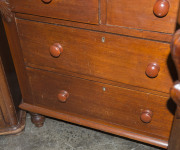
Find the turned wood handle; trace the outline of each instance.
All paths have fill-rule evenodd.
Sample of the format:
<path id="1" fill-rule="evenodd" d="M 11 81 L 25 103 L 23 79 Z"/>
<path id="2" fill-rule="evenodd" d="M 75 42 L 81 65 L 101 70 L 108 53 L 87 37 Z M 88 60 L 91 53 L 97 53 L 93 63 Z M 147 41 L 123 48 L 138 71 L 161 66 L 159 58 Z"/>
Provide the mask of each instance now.
<path id="1" fill-rule="evenodd" d="M 144 110 L 141 115 L 140 118 L 142 122 L 146 123 L 150 123 L 152 120 L 152 118 L 153 114 L 151 110 Z"/>
<path id="2" fill-rule="evenodd" d="M 63 51 L 63 50 L 62 46 L 58 43 L 54 43 L 51 47 L 50 45 L 50 54 L 54 57 L 59 57 L 60 55 Z"/>
<path id="3" fill-rule="evenodd" d="M 172 40 L 171 47 L 171 54 L 177 70 L 178 76 L 178 81 L 176 81 L 170 91 L 171 96 L 174 101 L 177 105 L 176 115 L 179 120 L 180 118 L 180 28 L 174 35 Z"/>
<path id="4" fill-rule="evenodd" d="M 148 77 L 153 78 L 157 77 L 160 70 L 160 66 L 156 63 L 152 63 L 148 64 L 148 65 L 145 72 Z"/>
<path id="5" fill-rule="evenodd" d="M 58 95 L 58 100 L 61 102 L 66 102 L 67 98 L 68 100 L 69 94 L 67 91 L 63 90 L 62 89 Z"/>
<path id="6" fill-rule="evenodd" d="M 43 0 L 41 1 L 45 3 L 49 3 L 53 0 Z"/>
<path id="7" fill-rule="evenodd" d="M 155 4 L 154 5 L 153 11 L 156 16 L 159 17 L 163 17 L 167 15 L 169 11 L 170 4 L 169 4 L 168 0 L 156 0 Z"/>

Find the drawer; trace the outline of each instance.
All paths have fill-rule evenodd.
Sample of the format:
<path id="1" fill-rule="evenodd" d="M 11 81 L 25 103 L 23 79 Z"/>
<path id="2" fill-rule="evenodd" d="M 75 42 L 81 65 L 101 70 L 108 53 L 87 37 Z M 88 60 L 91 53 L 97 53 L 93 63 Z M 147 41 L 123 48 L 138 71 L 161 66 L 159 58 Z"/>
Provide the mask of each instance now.
<path id="1" fill-rule="evenodd" d="M 17 23 L 19 35 L 20 40 L 25 62 L 29 67 L 33 64 L 37 65 L 42 68 L 52 68 L 58 71 L 69 71 L 69 73 L 73 72 L 88 76 L 105 79 L 117 82 L 145 88 L 169 93 L 169 89 L 172 85 L 172 79 L 170 74 L 173 74 L 172 70 L 173 70 L 171 58 L 169 55 L 170 51 L 169 44 L 165 43 L 162 43 L 134 38 L 103 33 L 74 28 L 66 27 L 34 22 L 22 20 L 17 19 Z M 160 70 L 158 76 L 154 78 L 149 78 L 146 74 L 147 66 L 155 61 L 160 66 Z M 63 51 L 60 57 L 52 57 L 49 51 L 50 47 L 55 43 L 60 43 L 63 48 Z M 169 71 L 168 67 L 171 67 L 171 71 Z"/>
<path id="2" fill-rule="evenodd" d="M 51 2 L 49 3 L 45 3 L 44 4 L 43 0 L 10 0 L 10 4 L 12 5 L 13 9 L 13 11 L 23 13 L 36 15 L 41 16 L 56 18 L 61 19 L 74 21 L 88 23 L 94 24 L 98 24 L 98 16 L 99 4 L 98 0 L 89 0 L 85 2 L 84 0 L 51 0 Z M 44 0 L 44 1 L 48 1 L 49 0 Z"/>
<path id="3" fill-rule="evenodd" d="M 161 32 L 170 33 L 174 33 L 178 11 L 179 1 L 177 0 L 168 0 L 169 4 L 169 12 L 168 9 L 162 9 L 162 12 L 168 12 L 166 16 L 162 17 L 157 17 L 153 11 L 154 7 L 157 6 L 156 9 L 159 14 L 160 12 L 160 4 L 162 3 L 157 3 L 157 0 L 108 0 L 107 3 L 107 24 L 112 25 L 124 27 L 140 29 Z M 164 3 L 166 7 L 168 3 Z M 167 1 L 165 0 L 158 0 L 161 1 Z"/>
<path id="4" fill-rule="evenodd" d="M 34 105 L 43 108 L 57 112 L 66 114 L 70 114 L 73 116 L 78 116 L 81 118 L 88 118 L 91 120 L 97 121 L 100 120 L 110 124 L 115 124 L 119 126 L 119 128 L 124 127 L 132 129 L 136 133 L 142 132 L 147 135 L 151 136 L 164 138 L 168 139 L 171 127 L 173 116 L 166 106 L 168 106 L 167 102 L 168 98 L 161 97 L 136 91 L 114 86 L 91 81 L 73 77 L 70 77 L 53 73 L 47 71 L 43 71 L 29 68 L 27 68 L 29 78 L 32 90 L 33 96 L 34 102 L 33 100 Z M 145 123 L 140 120 L 141 114 L 146 110 L 152 110 L 152 121 L 149 123 Z M 61 91 L 65 90 L 66 92 Z"/>

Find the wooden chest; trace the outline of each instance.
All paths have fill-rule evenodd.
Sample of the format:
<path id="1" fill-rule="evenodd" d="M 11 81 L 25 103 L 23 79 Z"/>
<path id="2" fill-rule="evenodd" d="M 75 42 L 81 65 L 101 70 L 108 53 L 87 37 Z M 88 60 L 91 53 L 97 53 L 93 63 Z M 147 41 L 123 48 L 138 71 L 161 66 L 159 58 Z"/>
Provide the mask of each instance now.
<path id="1" fill-rule="evenodd" d="M 175 103 L 170 99 L 169 92 L 170 88 L 177 79 L 177 73 L 173 62 L 170 55 L 170 43 L 177 26 L 179 0 L 91 0 L 87 1 L 81 0 L 9 0 L 9 4 L 4 0 L 0 0 L 1 4 L 1 11 L 5 19 L 4 23 L 19 81 L 23 97 L 23 101 L 19 108 L 32 112 L 56 118 L 97 129 L 151 144 L 165 148 L 167 148 L 175 110 Z M 32 119 L 39 127 L 44 123 L 40 116 L 36 115 L 36 119 Z M 39 118 L 42 123 L 37 123 Z"/>

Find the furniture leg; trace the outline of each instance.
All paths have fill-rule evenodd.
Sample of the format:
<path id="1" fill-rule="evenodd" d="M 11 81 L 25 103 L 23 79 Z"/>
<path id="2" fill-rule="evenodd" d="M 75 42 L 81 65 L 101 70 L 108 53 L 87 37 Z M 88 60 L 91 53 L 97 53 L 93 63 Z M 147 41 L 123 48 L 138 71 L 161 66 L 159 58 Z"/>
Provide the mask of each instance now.
<path id="1" fill-rule="evenodd" d="M 31 114 L 31 120 L 33 124 L 37 127 L 42 127 L 44 123 L 45 119 L 45 117 L 39 114 L 33 113 L 31 111 L 30 116 Z"/>

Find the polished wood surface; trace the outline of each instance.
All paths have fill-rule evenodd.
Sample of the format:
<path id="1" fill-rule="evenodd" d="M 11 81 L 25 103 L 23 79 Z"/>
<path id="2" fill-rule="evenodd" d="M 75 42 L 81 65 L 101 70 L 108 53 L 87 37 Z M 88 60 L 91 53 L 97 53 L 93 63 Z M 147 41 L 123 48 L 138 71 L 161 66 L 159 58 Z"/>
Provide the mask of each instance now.
<path id="1" fill-rule="evenodd" d="M 141 115 L 140 117 L 143 122 L 146 123 L 150 123 L 152 120 L 153 112 L 150 110 L 144 110 Z"/>
<path id="2" fill-rule="evenodd" d="M 33 124 L 37 127 L 42 127 L 44 123 L 45 119 L 45 117 L 39 114 L 33 113 L 31 111 L 30 116 L 31 114 L 31 120 Z"/>
<path id="3" fill-rule="evenodd" d="M 0 67 L 0 135 L 10 134 L 14 134 L 20 132 L 24 129 L 25 125 L 25 116 L 26 118 L 25 112 L 19 109 L 18 106 L 20 103 L 22 99 L 15 71 L 10 52 L 3 25 L 1 17 L 0 18 Z"/>
<path id="4" fill-rule="evenodd" d="M 168 14 L 170 5 L 168 0 L 157 0 L 154 5 L 153 11 L 156 16 L 159 17 L 164 17 Z"/>
<path id="5" fill-rule="evenodd" d="M 171 51 L 172 57 L 175 63 L 177 69 L 178 75 L 178 79 L 180 79 L 180 30 L 178 30 L 175 34 L 172 41 L 171 46 Z M 180 82 L 179 80 L 175 82 L 173 87 L 171 89 L 171 96 L 173 100 L 174 100 L 177 105 L 177 110 L 176 114 L 177 113 L 176 117 L 179 119 L 180 119 Z"/>
<path id="6" fill-rule="evenodd" d="M 33 112 L 38 113 L 40 113 L 44 115 L 59 119 L 74 123 L 88 127 L 111 133 L 125 137 L 143 142 L 146 142 L 153 145 L 165 148 L 167 148 L 168 144 L 167 140 L 162 140 L 159 138 L 155 138 L 144 133 L 145 134 L 139 134 L 140 132 L 140 130 L 138 134 L 133 131 L 132 129 L 123 127 L 123 125 L 120 129 L 119 126 L 115 124 L 110 124 L 103 121 L 99 120 L 92 119 L 87 117 L 83 118 L 81 116 L 69 113 L 62 113 L 51 110 L 33 105 L 22 103 L 20 106 L 20 108 Z"/>
<path id="7" fill-rule="evenodd" d="M 169 4 L 170 6 L 168 10 L 168 5 L 167 0 L 157 0 L 159 1 L 153 0 L 122 0 L 121 2 L 118 0 L 108 0 L 107 3 L 107 24 L 110 25 L 121 26 L 129 28 L 133 28 L 147 30 L 156 31 L 160 32 L 173 33 L 176 25 L 176 21 L 178 8 L 179 1 L 177 0 L 169 0 Z M 157 15 L 162 16 L 166 14 L 168 11 L 168 14 L 162 18 L 158 17 L 153 13 L 158 13 L 157 14 Z M 161 5 L 159 4 L 163 1 L 164 6 L 163 10 Z"/>
<path id="8" fill-rule="evenodd" d="M 17 19 L 17 24 L 22 48 L 25 62 L 29 67 L 31 64 L 35 64 L 42 68 L 47 69 L 47 67 L 56 69 L 57 70 L 65 70 L 70 72 L 68 73 L 74 72 L 88 76 L 94 76 L 94 77 L 106 79 L 127 84 L 169 93 L 169 89 L 172 85 L 173 81 L 171 75 L 172 73 L 175 77 L 175 72 L 169 72 L 169 68 L 172 64 L 172 62 L 169 58 L 170 51 L 169 44 L 152 41 L 148 41 L 135 38 L 121 36 L 109 34 L 98 32 L 88 31 L 80 29 L 66 27 L 40 23 L 29 21 L 21 20 Z M 58 38 L 64 50 L 62 54 L 59 58 L 53 58 L 49 53 L 49 46 L 53 44 Z M 145 72 L 147 67 L 151 62 L 156 62 L 161 68 L 157 77 L 152 79 L 152 78 L 147 77 Z M 41 36 L 45 37 L 42 40 Z"/>
<path id="9" fill-rule="evenodd" d="M 180 119 L 178 119 L 175 117 L 173 124 L 173 125 L 170 138 L 169 143 L 168 150 L 179 150 L 180 148 Z"/>
<path id="10" fill-rule="evenodd" d="M 60 55 L 63 51 L 63 50 L 62 46 L 58 43 L 54 43 L 51 47 L 50 45 L 50 54 L 54 57 L 59 57 Z"/>
<path id="11" fill-rule="evenodd" d="M 52 0 L 52 2 L 47 4 L 48 3 L 45 3 L 40 0 L 37 1 L 37 0 L 26 1 L 22 0 L 9 0 L 10 3 L 13 7 L 12 11 L 17 12 L 36 15 L 49 17 L 61 19 L 74 21 L 88 23 L 94 24 L 98 24 L 99 22 L 99 1 L 97 0 L 89 0 L 85 2 L 83 1 L 85 0 L 75 0 L 71 1 L 63 0 Z"/>
<path id="12" fill-rule="evenodd" d="M 53 18 L 47 18 L 39 16 L 29 15 L 20 13 L 16 13 L 15 15 L 17 18 L 29 20 L 45 23 L 49 23 L 58 25 L 62 25 L 71 27 L 75 27 L 83 29 L 87 29 L 90 30 L 103 32 L 116 34 L 119 35 L 123 35 L 133 37 L 137 37 L 137 38 L 154 40 L 164 42 L 171 42 L 173 34 L 166 33 L 160 32 L 154 32 L 146 30 L 139 30 L 135 28 L 128 28 L 120 26 L 111 26 L 104 24 L 94 25 L 88 24 L 84 24 L 77 22 L 72 22 L 64 20 L 61 20 Z M 106 14 L 105 16 L 103 14 L 103 18 L 104 17 L 106 18 Z M 106 8 L 102 8 L 105 9 L 106 11 Z"/>
<path id="13" fill-rule="evenodd" d="M 61 102 L 66 102 L 69 96 L 69 93 L 67 91 L 63 90 L 61 90 L 58 95 L 58 100 Z"/>
<path id="14" fill-rule="evenodd" d="M 30 81 L 32 89 L 33 97 L 33 104 L 42 108 L 45 108 L 56 112 L 65 113 L 69 113 L 82 116 L 84 118 L 88 117 L 92 119 L 99 120 L 112 124 L 116 124 L 120 126 L 119 129 L 122 126 L 133 129 L 137 133 L 139 131 L 144 132 L 150 136 L 155 137 L 162 139 L 168 139 L 171 128 L 171 124 L 173 119 L 173 115 L 171 111 L 167 109 L 167 102 L 168 98 L 162 97 L 157 96 L 123 88 L 91 81 L 57 74 L 45 71 L 36 70 L 36 69 L 27 68 Z M 147 124 L 142 122 L 140 118 L 142 114 L 147 109 L 152 111 L 153 113 L 152 121 Z M 69 97 L 65 103 L 60 103 L 57 96 L 62 89 L 69 92 Z"/>
<path id="15" fill-rule="evenodd" d="M 178 74 L 178 82 L 177 80 L 171 90 L 171 96 L 175 102 L 176 102 L 177 106 L 176 112 L 173 125 L 169 142 L 168 150 L 179 150 L 180 148 L 180 30 L 178 30 L 174 35 L 171 45 L 171 52 L 173 59 L 175 63 Z"/>
<path id="16" fill-rule="evenodd" d="M 160 70 L 160 66 L 156 63 L 152 63 L 148 64 L 148 65 L 146 69 L 146 75 L 151 78 L 153 78 L 157 77 Z"/>
<path id="17" fill-rule="evenodd" d="M 172 123 L 175 109 L 175 105 L 169 97 L 169 90 L 173 83 L 177 78 L 177 74 L 170 53 L 169 43 L 175 30 L 178 10 L 178 0 L 168 0 L 169 7 L 166 0 L 151 0 L 147 1 L 139 0 L 135 1 L 131 0 L 127 1 L 123 0 L 91 0 L 87 2 L 80 0 L 69 1 L 51 0 L 39 0 L 23 1 L 9 0 L 10 5 L 7 5 L 13 13 L 10 22 L 4 21 L 5 27 L 20 85 L 23 98 L 21 108 L 31 112 L 36 113 L 32 119 L 33 122 L 42 126 L 44 121 L 40 119 L 39 114 L 45 115 L 98 129 L 165 148 L 167 148 Z"/>

